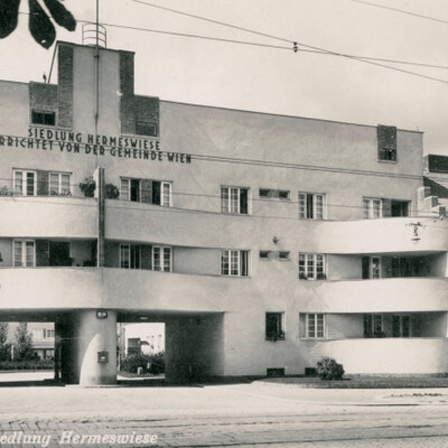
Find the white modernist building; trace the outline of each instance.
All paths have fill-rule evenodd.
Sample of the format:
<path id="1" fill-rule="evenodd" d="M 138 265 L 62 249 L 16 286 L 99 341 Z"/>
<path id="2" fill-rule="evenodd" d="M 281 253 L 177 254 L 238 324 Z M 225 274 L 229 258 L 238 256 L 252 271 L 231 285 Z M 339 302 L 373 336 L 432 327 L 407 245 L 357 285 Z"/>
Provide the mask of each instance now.
<path id="1" fill-rule="evenodd" d="M 57 44 L 57 83 L 0 81 L 0 254 L 0 319 L 55 322 L 57 371 L 67 383 L 113 383 L 116 379 L 116 323 L 163 322 L 166 327 L 167 378 L 184 379 L 199 375 L 227 376 L 306 373 L 323 356 L 333 356 L 350 373 L 440 373 L 448 371 L 447 312 L 447 223 L 438 219 L 438 204 L 424 180 L 422 133 L 381 125 L 364 125 L 233 110 L 163 101 L 154 96 L 143 96 L 134 92 L 134 53 L 96 48 L 61 42 Z"/>

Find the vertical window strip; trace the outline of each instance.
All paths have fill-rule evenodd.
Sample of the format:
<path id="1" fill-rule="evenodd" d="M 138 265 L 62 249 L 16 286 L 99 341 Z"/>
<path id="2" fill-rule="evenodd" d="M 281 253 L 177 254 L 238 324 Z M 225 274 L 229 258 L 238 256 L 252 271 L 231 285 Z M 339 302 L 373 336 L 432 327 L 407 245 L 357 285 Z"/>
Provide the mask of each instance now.
<path id="1" fill-rule="evenodd" d="M 120 267 L 122 268 L 129 269 L 130 267 L 130 246 L 128 245 L 121 245 L 120 248 Z"/>
<path id="2" fill-rule="evenodd" d="M 30 267 L 34 266 L 34 252 L 35 254 L 34 245 L 34 241 L 26 241 L 25 245 L 26 249 L 26 254 L 25 265 L 26 267 Z"/>
<path id="3" fill-rule="evenodd" d="M 27 172 L 26 175 L 26 194 L 27 196 L 31 196 L 35 195 L 35 183 L 36 177 L 34 172 Z"/>
<path id="4" fill-rule="evenodd" d="M 161 261 L 161 252 L 160 247 L 156 246 L 154 246 L 153 249 L 153 269 L 157 271 L 161 271 L 162 270 Z"/>
<path id="5" fill-rule="evenodd" d="M 22 265 L 22 241 L 14 241 L 14 266 L 17 267 L 21 267 Z"/>
<path id="6" fill-rule="evenodd" d="M 130 199 L 130 179 L 128 178 L 121 178 L 120 195 L 120 199 L 123 200 L 129 201 Z"/>
<path id="7" fill-rule="evenodd" d="M 23 172 L 19 171 L 15 171 L 14 174 L 14 193 L 17 195 L 23 195 Z"/>
<path id="8" fill-rule="evenodd" d="M 221 255 L 221 275 L 232 276 L 249 276 L 249 251 L 229 250 L 222 250 Z"/>
<path id="9" fill-rule="evenodd" d="M 171 206 L 171 184 L 167 182 L 162 182 L 162 192 L 161 205 L 163 206 L 167 206 L 167 207 Z"/>
<path id="10" fill-rule="evenodd" d="M 223 250 L 221 256 L 221 274 L 224 275 L 229 275 L 229 251 Z"/>
<path id="11" fill-rule="evenodd" d="M 325 194 L 307 193 L 299 192 L 299 219 L 313 219 L 320 220 L 325 219 Z"/>
<path id="12" fill-rule="evenodd" d="M 167 247 L 166 246 L 163 250 L 163 270 L 168 272 L 171 271 L 171 248 Z"/>

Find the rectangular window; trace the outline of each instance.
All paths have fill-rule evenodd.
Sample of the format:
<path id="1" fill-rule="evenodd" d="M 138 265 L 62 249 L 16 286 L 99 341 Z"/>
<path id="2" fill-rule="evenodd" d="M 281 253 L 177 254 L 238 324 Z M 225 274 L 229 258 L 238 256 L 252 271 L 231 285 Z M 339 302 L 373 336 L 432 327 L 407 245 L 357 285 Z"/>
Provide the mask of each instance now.
<path id="1" fill-rule="evenodd" d="M 260 250 L 259 255 L 261 260 L 275 260 L 286 261 L 290 261 L 290 252 L 284 251 L 274 251 Z"/>
<path id="2" fill-rule="evenodd" d="M 325 219 L 325 195 L 318 193 L 309 193 L 299 192 L 299 219 L 311 219 L 320 220 Z"/>
<path id="3" fill-rule="evenodd" d="M 221 187 L 221 212 L 228 214 L 249 214 L 249 188 L 231 187 Z"/>
<path id="4" fill-rule="evenodd" d="M 409 201 L 402 201 L 392 200 L 391 203 L 391 216 L 394 217 L 405 217 L 409 216 Z"/>
<path id="5" fill-rule="evenodd" d="M 363 198 L 363 213 L 364 219 L 377 219 L 383 217 L 383 200 L 379 198 Z"/>
<path id="6" fill-rule="evenodd" d="M 368 314 L 364 316 L 364 337 L 380 337 L 384 336 L 383 329 L 383 316 L 380 314 Z"/>
<path id="7" fill-rule="evenodd" d="M 37 111 L 33 110 L 32 112 L 32 116 L 31 118 L 32 124 L 36 124 L 50 126 L 55 126 L 56 122 L 56 116 L 55 112 L 43 111 Z"/>
<path id="8" fill-rule="evenodd" d="M 13 174 L 14 180 L 14 194 L 21 196 L 35 196 L 37 189 L 37 176 L 35 171 L 14 170 Z"/>
<path id="9" fill-rule="evenodd" d="M 221 275 L 230 276 L 248 276 L 249 253 L 248 251 L 232 250 L 223 250 L 221 254 Z"/>
<path id="10" fill-rule="evenodd" d="M 172 183 L 167 181 L 157 181 L 145 179 L 121 178 L 120 198 L 127 201 L 148 203 L 170 207 L 172 204 Z"/>
<path id="11" fill-rule="evenodd" d="M 140 246 L 138 245 L 120 244 L 120 267 L 126 269 L 140 269 L 141 262 L 140 257 Z"/>
<path id="12" fill-rule="evenodd" d="M 306 338 L 325 338 L 325 314 L 306 314 Z"/>
<path id="13" fill-rule="evenodd" d="M 410 337 L 410 316 L 408 315 L 393 315 L 392 318 L 392 336 L 395 337 Z"/>
<path id="14" fill-rule="evenodd" d="M 378 279 L 382 278 L 382 261 L 381 257 L 362 257 L 362 279 Z"/>
<path id="15" fill-rule="evenodd" d="M 378 159 L 385 161 L 397 161 L 397 128 L 392 126 L 378 125 L 377 129 L 378 151 Z"/>
<path id="16" fill-rule="evenodd" d="M 156 123 L 152 122 L 141 121 L 137 121 L 136 124 L 136 134 L 139 135 L 143 135 L 148 136 L 157 137 L 158 133 L 158 128 Z"/>
<path id="17" fill-rule="evenodd" d="M 299 256 L 299 278 L 302 279 L 325 280 L 326 278 L 325 256 L 322 254 L 300 253 Z"/>
<path id="18" fill-rule="evenodd" d="M 152 246 L 152 266 L 153 270 L 167 272 L 172 272 L 172 248 L 167 246 Z"/>
<path id="19" fill-rule="evenodd" d="M 14 267 L 34 267 L 36 263 L 35 248 L 35 244 L 34 240 L 13 240 L 13 253 Z"/>
<path id="20" fill-rule="evenodd" d="M 283 328 L 283 313 L 279 312 L 267 312 L 265 318 L 265 334 L 266 340 L 276 341 L 285 339 L 285 332 Z"/>
<path id="21" fill-rule="evenodd" d="M 290 198 L 290 193 L 288 190 L 268 189 L 259 189 L 259 197 L 265 199 L 281 199 L 285 200 Z"/>
<path id="22" fill-rule="evenodd" d="M 71 177 L 69 173 L 64 173 L 50 172 L 49 177 L 49 195 L 71 195 L 71 187 L 70 183 Z"/>

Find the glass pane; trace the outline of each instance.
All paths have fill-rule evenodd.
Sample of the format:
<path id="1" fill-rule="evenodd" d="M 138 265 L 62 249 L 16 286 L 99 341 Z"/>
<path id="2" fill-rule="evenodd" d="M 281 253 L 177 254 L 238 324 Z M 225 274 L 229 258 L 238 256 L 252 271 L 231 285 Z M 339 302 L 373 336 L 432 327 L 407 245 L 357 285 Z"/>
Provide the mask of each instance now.
<path id="1" fill-rule="evenodd" d="M 31 267 L 34 266 L 34 242 L 32 241 L 27 241 L 26 244 L 26 261 L 25 263 L 27 267 Z"/>
<path id="2" fill-rule="evenodd" d="M 22 241 L 15 241 L 14 244 L 14 266 L 17 267 L 21 267 L 22 265 Z"/>
<path id="3" fill-rule="evenodd" d="M 306 194 L 302 193 L 299 193 L 299 218 L 304 219 L 306 218 Z"/>
<path id="4" fill-rule="evenodd" d="M 303 254 L 299 254 L 299 277 L 302 276 L 306 276 L 305 261 L 305 255 Z"/>
<path id="5" fill-rule="evenodd" d="M 380 218 L 381 216 L 381 200 L 377 199 L 374 199 L 373 202 L 373 218 Z"/>
<path id="6" fill-rule="evenodd" d="M 317 194 L 319 195 L 315 195 L 315 206 L 316 210 L 315 219 L 323 219 L 324 209 L 324 199 L 323 195 Z"/>
<path id="7" fill-rule="evenodd" d="M 248 251 L 241 251 L 240 255 L 241 257 L 241 276 L 248 276 Z"/>
<path id="8" fill-rule="evenodd" d="M 23 195 L 23 173 L 19 171 L 16 171 L 15 174 L 15 184 L 14 188 L 16 196 L 17 195 Z"/>
<path id="9" fill-rule="evenodd" d="M 363 202 L 363 215 L 364 219 L 369 219 L 370 217 L 370 200 L 364 199 Z"/>
<path id="10" fill-rule="evenodd" d="M 225 187 L 222 187 L 221 190 L 221 209 L 222 213 L 228 213 L 230 209 L 229 208 L 229 188 Z"/>
<path id="11" fill-rule="evenodd" d="M 160 205 L 166 206 L 170 206 L 171 204 L 171 184 L 167 183 L 163 183 L 162 186 L 162 204 Z"/>
<path id="12" fill-rule="evenodd" d="M 377 279 L 381 278 L 381 259 L 376 257 L 374 257 L 371 259 L 372 279 Z"/>
<path id="13" fill-rule="evenodd" d="M 35 174 L 32 172 L 28 172 L 26 175 L 26 194 L 29 196 L 33 196 L 35 192 L 34 179 L 35 181 Z"/>
<path id="14" fill-rule="evenodd" d="M 324 315 L 322 314 L 318 314 L 316 315 L 317 325 L 317 331 L 316 331 L 318 339 L 319 338 L 323 338 L 324 336 Z"/>
<path id="15" fill-rule="evenodd" d="M 234 276 L 238 276 L 239 274 L 239 252 L 237 251 L 231 251 L 231 271 L 230 275 Z"/>
<path id="16" fill-rule="evenodd" d="M 375 315 L 373 316 L 374 320 L 374 335 L 376 336 L 380 336 L 382 333 L 382 316 L 380 315 Z"/>
<path id="17" fill-rule="evenodd" d="M 231 188 L 230 195 L 231 195 L 230 200 L 230 213 L 239 213 L 239 189 L 237 188 Z"/>
<path id="18" fill-rule="evenodd" d="M 307 274 L 308 278 L 315 278 L 315 264 L 314 255 L 310 254 L 309 254 L 307 256 Z"/>
<path id="19" fill-rule="evenodd" d="M 307 194 L 306 197 L 306 208 L 307 206 L 306 214 L 306 218 L 311 219 L 315 218 L 314 213 L 314 199 L 312 194 Z"/>
<path id="20" fill-rule="evenodd" d="M 61 174 L 61 193 L 64 194 L 69 194 L 70 192 L 70 175 L 68 174 Z"/>
<path id="21" fill-rule="evenodd" d="M 121 268 L 129 268 L 130 266 L 130 247 L 127 245 L 122 245 L 120 251 Z"/>
<path id="22" fill-rule="evenodd" d="M 163 266 L 163 270 L 168 272 L 171 271 L 171 248 L 164 248 L 163 251 L 164 255 Z"/>
<path id="23" fill-rule="evenodd" d="M 153 269 L 157 271 L 160 271 L 161 269 L 161 254 L 160 247 L 154 247 L 153 250 Z"/>
<path id="24" fill-rule="evenodd" d="M 319 274 L 323 275 L 324 273 L 324 259 L 323 255 L 316 255 L 316 271 L 317 277 Z"/>
<path id="25" fill-rule="evenodd" d="M 129 200 L 129 186 L 130 180 L 128 179 L 121 179 L 121 185 L 120 198 L 123 200 Z"/>
<path id="26" fill-rule="evenodd" d="M 229 251 L 222 251 L 221 260 L 221 274 L 224 275 L 229 275 Z"/>
<path id="27" fill-rule="evenodd" d="M 50 195 L 55 195 L 59 193 L 59 175 L 55 173 L 51 173 L 50 176 Z"/>
<path id="28" fill-rule="evenodd" d="M 307 315 L 308 321 L 308 337 L 312 337 L 312 338 L 316 336 L 316 331 L 315 314 L 309 314 Z"/>
<path id="29" fill-rule="evenodd" d="M 410 316 L 402 316 L 402 337 L 410 337 Z"/>

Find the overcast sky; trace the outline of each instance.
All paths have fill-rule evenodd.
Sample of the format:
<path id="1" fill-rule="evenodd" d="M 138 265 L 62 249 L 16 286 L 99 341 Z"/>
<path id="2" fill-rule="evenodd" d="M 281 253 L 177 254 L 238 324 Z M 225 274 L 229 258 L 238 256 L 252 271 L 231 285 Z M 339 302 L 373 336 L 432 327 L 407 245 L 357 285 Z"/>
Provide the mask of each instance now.
<path id="1" fill-rule="evenodd" d="M 166 100 L 374 125 L 380 124 L 393 125 L 403 129 L 424 131 L 424 153 L 448 154 L 448 2 L 444 0 L 367 0 L 371 3 L 404 10 L 435 19 L 426 19 L 350 0 L 153 0 L 147 2 L 205 17 L 274 36 L 280 39 L 261 36 L 147 6 L 132 0 L 103 0 L 100 6 L 100 21 L 112 24 L 258 43 L 287 48 L 281 49 L 163 35 L 108 26 L 108 47 L 136 51 L 136 90 L 137 94 L 158 96 Z M 48 74 L 54 47 L 46 51 L 34 43 L 27 30 L 28 17 L 23 13 L 17 30 L 9 37 L 0 41 L 0 79 L 41 82 L 44 71 Z M 341 57 L 304 52 L 305 45 L 351 55 L 407 61 L 447 67 L 443 69 L 394 64 L 387 62 L 380 63 L 442 80 L 438 82 Z M 80 20 L 95 20 L 95 0 L 65 0 L 64 4 Z M 82 22 L 78 22 L 77 32 L 69 33 L 58 28 L 58 39 L 81 43 Z M 293 53 L 291 43 L 282 40 L 298 42 L 299 52 Z M 21 11 L 27 13 L 27 2 L 22 0 Z"/>

